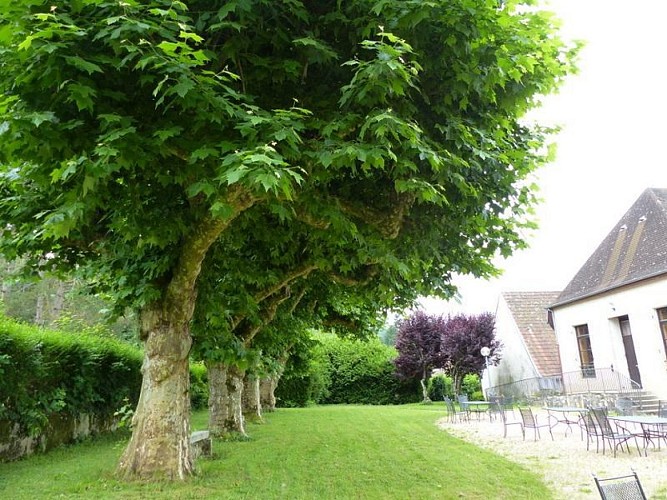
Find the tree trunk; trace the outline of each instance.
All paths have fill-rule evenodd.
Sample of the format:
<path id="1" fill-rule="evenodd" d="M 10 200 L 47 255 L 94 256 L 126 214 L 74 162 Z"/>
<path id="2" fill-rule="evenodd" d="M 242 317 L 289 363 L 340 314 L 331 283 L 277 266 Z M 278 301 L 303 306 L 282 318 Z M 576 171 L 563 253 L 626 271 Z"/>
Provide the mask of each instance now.
<path id="1" fill-rule="evenodd" d="M 260 394 L 260 379 L 253 374 L 246 374 L 244 380 L 244 384 L 242 401 L 244 417 L 249 420 L 258 421 L 262 421 Z"/>
<path id="2" fill-rule="evenodd" d="M 209 386 L 209 430 L 213 436 L 225 436 L 229 434 L 239 434 L 246 437 L 242 407 L 243 379 L 243 372 L 234 366 L 216 362 L 207 363 Z"/>
<path id="3" fill-rule="evenodd" d="M 426 379 L 420 379 L 420 383 L 422 388 L 423 402 L 424 403 L 430 403 L 432 402 L 428 395 L 428 391 L 427 386 Z"/>
<path id="4" fill-rule="evenodd" d="M 55 289 L 52 303 L 50 309 L 50 322 L 52 323 L 58 320 L 64 307 L 67 284 L 63 281 L 57 279 L 54 284 Z"/>
<path id="5" fill-rule="evenodd" d="M 260 380 L 260 404 L 263 411 L 271 412 L 275 411 L 276 405 L 275 390 L 277 386 L 278 375 L 270 375 Z"/>
<path id="6" fill-rule="evenodd" d="M 133 420 L 133 435 L 119 462 L 118 473 L 123 479 L 184 479 L 193 473 L 193 466 L 189 442 L 190 434 L 189 355 L 191 340 L 189 328 L 180 321 L 175 321 L 162 309 L 155 308 L 142 311 L 141 324 L 142 335 L 145 339 L 145 352 L 142 370 L 143 378 L 140 398 Z"/>
<path id="7" fill-rule="evenodd" d="M 45 319 L 45 310 L 46 308 L 44 295 L 38 289 L 34 320 L 35 324 L 40 326 L 44 326 L 46 322 Z"/>

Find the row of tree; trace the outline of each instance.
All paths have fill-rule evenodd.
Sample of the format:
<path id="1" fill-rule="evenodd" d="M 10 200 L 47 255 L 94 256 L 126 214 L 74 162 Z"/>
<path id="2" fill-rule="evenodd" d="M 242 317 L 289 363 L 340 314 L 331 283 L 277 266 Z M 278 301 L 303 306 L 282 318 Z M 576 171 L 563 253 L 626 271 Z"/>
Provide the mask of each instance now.
<path id="1" fill-rule="evenodd" d="M 7 0 L 0 13 L 0 250 L 10 260 L 21 256 L 35 273 L 78 273 L 93 291 L 108 294 L 118 311 L 136 310 L 145 354 L 141 396 L 135 413 L 133 435 L 118 465 L 122 478 L 186 478 L 194 471 L 189 444 L 188 362 L 192 353 L 205 360 L 221 401 L 235 401 L 244 368 L 268 370 L 304 341 L 305 326 L 324 326 L 348 332 L 367 332 L 386 308 L 403 309 L 421 294 L 450 295 L 452 272 L 488 277 L 497 272 L 490 259 L 521 249 L 535 195 L 527 177 L 548 159 L 546 129 L 526 124 L 522 117 L 571 72 L 576 48 L 561 42 L 551 16 L 511 0 L 358 1 L 242 0 L 69 1 Z M 212 426 L 234 419 L 236 403 L 212 408 Z"/>
<path id="2" fill-rule="evenodd" d="M 395 345 L 398 353 L 395 363 L 397 374 L 403 378 L 418 378 L 421 382 L 423 401 L 429 403 L 428 382 L 434 370 L 441 370 L 452 378 L 454 394 L 460 394 L 463 377 L 469 374 L 481 375 L 487 362 L 496 366 L 501 359 L 502 343 L 495 338 L 495 318 L 490 312 L 477 315 L 460 314 L 448 317 L 429 315 L 423 311 L 418 311 L 398 322 Z M 484 347 L 489 348 L 489 355 L 485 357 L 481 352 Z"/>

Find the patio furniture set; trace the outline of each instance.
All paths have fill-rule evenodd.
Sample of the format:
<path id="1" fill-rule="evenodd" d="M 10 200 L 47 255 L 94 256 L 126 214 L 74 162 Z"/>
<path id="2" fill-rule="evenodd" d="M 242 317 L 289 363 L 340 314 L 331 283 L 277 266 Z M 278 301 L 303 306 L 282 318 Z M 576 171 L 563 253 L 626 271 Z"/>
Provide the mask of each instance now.
<path id="1" fill-rule="evenodd" d="M 485 414 L 492 421 L 499 420 L 503 426 L 503 436 L 507 437 L 508 428 L 519 425 L 524 441 L 527 429 L 532 430 L 534 440 L 541 439 L 541 429 L 547 429 L 553 441 L 553 429 L 559 425 L 565 427 L 564 435 L 572 434 L 577 427 L 582 440 L 586 438 L 587 451 L 595 440 L 597 453 L 601 443 L 603 455 L 608 447 L 615 457 L 618 449 L 630 451 L 629 443 L 633 441 L 639 454 L 648 455 L 649 446 L 660 449 L 663 439 L 667 445 L 667 401 L 661 401 L 657 415 L 633 415 L 631 411 L 618 411 L 620 415 L 611 415 L 606 408 L 559 407 L 546 407 L 547 421 L 539 421 L 539 417 L 528 407 L 517 407 L 521 420 L 515 418 L 513 402 L 509 399 L 499 398 L 491 398 L 487 401 L 471 401 L 465 396 L 458 396 L 458 410 L 452 399 L 445 397 L 448 418 L 451 422 L 462 421 L 469 421 L 474 414 L 478 420 Z M 508 413 L 512 413 L 512 418 L 508 418 Z"/>
<path id="2" fill-rule="evenodd" d="M 503 426 L 503 437 L 507 437 L 508 428 L 518 426 L 525 441 L 527 429 L 532 430 L 534 440 L 541 439 L 541 430 L 547 430 L 554 441 L 553 430 L 558 426 L 565 427 L 564 435 L 573 434 L 577 428 L 582 440 L 586 437 L 586 450 L 595 440 L 597 453 L 602 443 L 602 453 L 609 449 L 615 457 L 619 448 L 630 453 L 630 442 L 633 441 L 639 455 L 647 456 L 649 447 L 660 449 L 662 439 L 667 446 L 667 401 L 661 401 L 656 415 L 632 415 L 631 406 L 622 402 L 616 405 L 615 414 L 610 414 L 606 408 L 555 407 L 546 407 L 547 415 L 546 421 L 538 419 L 544 415 L 536 415 L 530 407 L 516 407 L 521 419 L 516 419 L 515 408 L 511 400 L 500 398 L 492 398 L 488 401 L 470 401 L 464 396 L 458 399 L 458 408 L 452 399 L 445 398 L 448 418 L 450 422 L 469 422 L 474 414 L 479 421 L 485 413 L 491 421 L 499 421 Z M 593 475 L 595 484 L 602 499 L 647 499 L 637 474 L 633 471 L 627 475 L 603 478 Z"/>

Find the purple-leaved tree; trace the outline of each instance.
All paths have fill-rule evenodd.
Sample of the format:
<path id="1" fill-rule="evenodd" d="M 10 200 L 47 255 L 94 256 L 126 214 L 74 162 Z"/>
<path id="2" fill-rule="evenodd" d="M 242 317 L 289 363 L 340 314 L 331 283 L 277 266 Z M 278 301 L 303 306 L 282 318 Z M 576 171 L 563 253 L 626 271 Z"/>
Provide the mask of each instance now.
<path id="1" fill-rule="evenodd" d="M 424 402 L 430 402 L 427 389 L 427 381 L 432 370 L 443 366 L 445 359 L 442 355 L 441 348 L 441 341 L 446 321 L 440 316 L 430 316 L 422 311 L 418 311 L 397 324 L 398 328 L 395 345 L 399 355 L 394 361 L 398 376 L 402 378 L 419 378 L 421 383 Z"/>
<path id="2" fill-rule="evenodd" d="M 502 347 L 502 343 L 495 338 L 495 317 L 490 313 L 483 313 L 479 315 L 469 315 L 461 314 L 445 319 L 440 346 L 440 355 L 444 362 L 444 367 L 453 380 L 453 384 L 456 394 L 460 393 L 461 384 L 464 376 L 472 373 L 481 374 L 485 366 L 485 360 L 480 352 L 482 347 L 490 347 L 489 364 L 494 366 L 498 364 Z"/>

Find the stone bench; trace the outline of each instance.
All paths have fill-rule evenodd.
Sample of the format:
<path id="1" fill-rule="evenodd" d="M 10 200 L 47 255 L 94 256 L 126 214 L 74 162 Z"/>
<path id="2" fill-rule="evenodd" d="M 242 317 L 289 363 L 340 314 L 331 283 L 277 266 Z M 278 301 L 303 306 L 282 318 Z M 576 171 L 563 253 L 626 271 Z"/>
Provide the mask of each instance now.
<path id="1" fill-rule="evenodd" d="M 193 460 L 195 460 L 201 456 L 210 457 L 212 454 L 212 439 L 208 430 L 201 431 L 197 431 L 192 433 L 190 437 L 191 452 Z"/>

